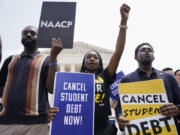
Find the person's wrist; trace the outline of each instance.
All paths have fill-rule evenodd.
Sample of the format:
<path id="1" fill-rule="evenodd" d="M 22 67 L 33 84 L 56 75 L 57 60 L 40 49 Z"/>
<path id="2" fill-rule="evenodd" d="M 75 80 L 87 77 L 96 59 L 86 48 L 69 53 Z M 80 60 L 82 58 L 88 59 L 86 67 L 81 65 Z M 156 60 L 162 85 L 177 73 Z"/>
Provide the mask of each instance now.
<path id="1" fill-rule="evenodd" d="M 120 23 L 120 25 L 127 25 L 127 19 L 122 19 Z"/>
<path id="2" fill-rule="evenodd" d="M 59 54 L 50 53 L 50 58 L 52 59 L 56 59 L 58 55 Z"/>
<path id="3" fill-rule="evenodd" d="M 119 28 L 126 29 L 128 29 L 128 26 L 126 25 L 119 25 Z"/>
<path id="4" fill-rule="evenodd" d="M 50 58 L 49 62 L 56 62 L 57 60 L 57 56 L 52 54 L 50 54 L 49 60 Z"/>
<path id="5" fill-rule="evenodd" d="M 177 107 L 179 111 L 178 115 L 180 115 L 180 105 L 176 105 L 176 107 Z"/>
<path id="6" fill-rule="evenodd" d="M 57 64 L 57 62 L 52 62 L 47 65 L 52 66 L 58 65 Z"/>
<path id="7" fill-rule="evenodd" d="M 127 20 L 121 20 L 121 22 L 119 26 L 119 28 L 122 28 L 127 29 L 128 28 L 127 25 Z"/>
<path id="8" fill-rule="evenodd" d="M 57 59 L 52 57 L 50 57 L 49 62 L 48 66 L 49 64 L 49 66 L 53 65 L 57 65 Z"/>

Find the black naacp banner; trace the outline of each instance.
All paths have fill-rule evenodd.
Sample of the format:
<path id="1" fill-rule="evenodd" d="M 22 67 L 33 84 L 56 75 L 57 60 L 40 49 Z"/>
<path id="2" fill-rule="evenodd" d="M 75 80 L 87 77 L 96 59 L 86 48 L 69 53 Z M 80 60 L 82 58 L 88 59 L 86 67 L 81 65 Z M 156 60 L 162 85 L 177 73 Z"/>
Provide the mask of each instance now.
<path id="1" fill-rule="evenodd" d="M 60 38 L 62 41 L 64 49 L 65 48 L 72 48 L 73 46 L 74 29 L 75 23 L 75 22 L 76 2 L 43 2 L 42 7 L 38 33 L 37 46 L 39 48 L 51 48 L 51 38 Z"/>

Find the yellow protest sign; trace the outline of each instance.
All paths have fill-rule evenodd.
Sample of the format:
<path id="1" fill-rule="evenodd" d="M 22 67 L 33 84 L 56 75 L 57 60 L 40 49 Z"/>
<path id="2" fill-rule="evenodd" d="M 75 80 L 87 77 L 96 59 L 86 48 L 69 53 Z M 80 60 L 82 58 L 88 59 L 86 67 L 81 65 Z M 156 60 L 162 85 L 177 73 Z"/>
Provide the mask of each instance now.
<path id="1" fill-rule="evenodd" d="M 162 79 L 157 79 L 153 80 L 145 81 L 126 83 L 120 83 L 118 87 L 119 87 L 120 99 L 122 110 L 123 115 L 125 119 L 130 120 L 131 126 L 126 127 L 125 130 L 126 135 L 155 135 L 153 134 L 160 135 L 177 135 L 177 132 L 175 124 L 173 118 L 166 117 L 160 114 L 158 110 L 158 108 L 164 104 L 168 104 L 168 100 Z"/>

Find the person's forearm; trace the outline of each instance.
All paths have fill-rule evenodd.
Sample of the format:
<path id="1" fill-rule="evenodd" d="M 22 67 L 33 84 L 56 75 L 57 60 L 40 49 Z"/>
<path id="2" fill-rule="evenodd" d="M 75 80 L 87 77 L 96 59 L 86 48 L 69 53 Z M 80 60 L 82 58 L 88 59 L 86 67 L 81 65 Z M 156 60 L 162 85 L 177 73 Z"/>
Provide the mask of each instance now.
<path id="1" fill-rule="evenodd" d="M 54 85 L 55 74 L 57 71 L 57 58 L 58 54 L 62 51 L 63 47 L 63 45 L 59 37 L 58 39 L 52 38 L 52 46 L 50 54 L 49 67 L 47 80 L 46 85 L 47 90 L 48 88 L 48 92 L 53 93 Z"/>
<path id="2" fill-rule="evenodd" d="M 115 109 L 116 118 L 120 118 L 118 117 L 122 116 L 122 112 L 120 102 L 119 100 L 118 103 Z"/>
<path id="3" fill-rule="evenodd" d="M 56 57 L 50 57 L 49 65 L 48 74 L 46 85 L 46 89 L 47 88 L 49 93 L 53 93 L 54 82 L 55 74 L 57 71 L 57 62 Z"/>
<path id="4" fill-rule="evenodd" d="M 114 52 L 109 64 L 108 69 L 111 75 L 114 75 L 112 74 L 116 73 L 117 68 L 119 64 L 120 59 L 124 50 L 125 43 L 126 39 L 126 30 L 127 28 L 123 26 L 126 26 L 126 22 L 128 21 L 124 21 L 122 20 L 119 27 L 120 27 L 120 28 L 117 40 L 115 52 Z"/>
<path id="5" fill-rule="evenodd" d="M 126 38 L 127 22 L 129 14 L 130 8 L 128 5 L 124 4 L 123 4 L 120 9 L 121 19 L 121 21 L 119 27 L 120 28 L 119 33 L 117 39 L 115 51 L 112 56 L 108 66 L 108 70 L 111 76 L 113 76 L 115 74 L 119 64 L 120 59 L 124 50 L 124 49 Z"/>

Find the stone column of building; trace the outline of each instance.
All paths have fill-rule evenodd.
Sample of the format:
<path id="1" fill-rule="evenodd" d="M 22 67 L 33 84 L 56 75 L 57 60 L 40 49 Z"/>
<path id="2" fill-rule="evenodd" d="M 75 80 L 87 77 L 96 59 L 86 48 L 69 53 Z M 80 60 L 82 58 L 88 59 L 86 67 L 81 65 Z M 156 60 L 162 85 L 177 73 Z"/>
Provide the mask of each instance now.
<path id="1" fill-rule="evenodd" d="M 65 65 L 64 64 L 60 64 L 60 72 L 65 72 Z"/>
<path id="2" fill-rule="evenodd" d="M 75 69 L 75 64 L 71 64 L 70 67 L 70 72 L 77 72 L 75 71 L 76 67 Z"/>

